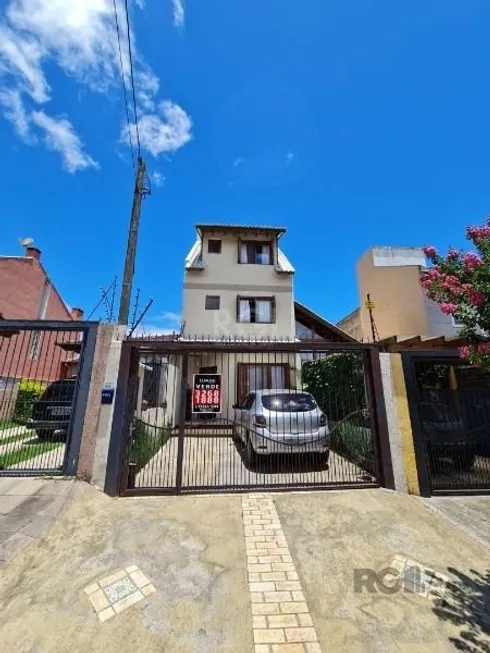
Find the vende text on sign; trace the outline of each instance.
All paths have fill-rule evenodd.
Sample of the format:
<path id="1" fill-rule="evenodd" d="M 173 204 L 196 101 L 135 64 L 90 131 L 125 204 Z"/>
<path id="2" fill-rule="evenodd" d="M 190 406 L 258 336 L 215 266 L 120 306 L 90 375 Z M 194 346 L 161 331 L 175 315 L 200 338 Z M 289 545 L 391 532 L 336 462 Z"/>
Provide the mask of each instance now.
<path id="1" fill-rule="evenodd" d="M 193 374 L 192 402 L 192 413 L 221 413 L 222 393 L 222 374 Z"/>

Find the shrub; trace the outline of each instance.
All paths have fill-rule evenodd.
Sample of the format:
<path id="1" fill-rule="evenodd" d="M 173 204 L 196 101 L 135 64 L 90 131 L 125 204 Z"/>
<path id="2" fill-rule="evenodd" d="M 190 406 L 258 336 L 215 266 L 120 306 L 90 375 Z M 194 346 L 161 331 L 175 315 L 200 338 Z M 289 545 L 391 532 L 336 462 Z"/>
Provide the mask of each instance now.
<path id="1" fill-rule="evenodd" d="M 156 427 L 136 418 L 134 423 L 129 461 L 130 464 L 135 466 L 136 470 L 141 470 L 167 441 L 170 436 L 170 430 L 167 428 Z"/>
<path id="2" fill-rule="evenodd" d="M 366 420 L 364 411 L 361 411 L 348 417 L 340 423 L 332 434 L 331 446 L 333 450 L 359 466 L 370 474 L 374 475 L 375 471 L 374 458 L 374 450 L 370 428 L 366 424 Z"/>
<path id="3" fill-rule="evenodd" d="M 40 395 L 44 392 L 46 386 L 45 382 L 27 379 L 21 379 L 19 386 L 16 403 L 13 416 L 13 421 L 17 423 L 24 424 L 31 417 L 33 405 Z"/>

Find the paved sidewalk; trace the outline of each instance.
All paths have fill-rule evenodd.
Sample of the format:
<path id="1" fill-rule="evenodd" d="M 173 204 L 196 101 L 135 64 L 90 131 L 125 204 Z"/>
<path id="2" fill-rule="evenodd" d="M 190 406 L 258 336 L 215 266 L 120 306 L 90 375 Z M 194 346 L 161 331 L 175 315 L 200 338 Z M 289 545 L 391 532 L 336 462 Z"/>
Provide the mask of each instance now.
<path id="1" fill-rule="evenodd" d="M 37 541 L 13 558 L 0 574 L 0 650 L 10 653 L 91 653 L 253 653 L 251 609 L 248 588 L 244 537 L 240 496 L 128 498 L 113 500 L 88 486 L 86 492 L 65 511 Z M 112 610 L 117 613 L 103 621 Z"/>
<path id="2" fill-rule="evenodd" d="M 4 477 L 0 479 L 0 566 L 6 564 L 14 555 L 34 542 L 54 521 L 60 513 L 72 503 L 84 490 L 86 485 L 82 483 L 77 483 L 72 479 L 58 479 L 54 480 L 38 478 Z"/>
<path id="3" fill-rule="evenodd" d="M 421 500 L 427 507 L 441 515 L 482 544 L 490 549 L 490 496 L 486 495 L 479 496 L 435 496 L 428 498 L 421 498 Z"/>
<path id="4" fill-rule="evenodd" d="M 322 651 L 326 653 L 453 653 L 460 650 L 469 653 L 490 653 L 490 557 L 487 549 L 439 515 L 427 509 L 418 498 L 383 490 L 363 490 L 288 495 L 280 494 L 273 498 L 305 595 Z M 407 573 L 405 586 L 401 590 L 390 591 L 389 577 L 381 576 L 381 583 L 376 583 L 375 574 L 389 567 L 400 567 L 400 563 L 407 560 L 446 577 L 449 581 L 442 601 L 434 594 L 425 591 L 430 580 L 425 574 L 418 578 L 419 593 L 410 592 L 410 584 L 415 578 L 411 564 L 403 566 Z M 358 582 L 371 577 L 372 583 Z"/>

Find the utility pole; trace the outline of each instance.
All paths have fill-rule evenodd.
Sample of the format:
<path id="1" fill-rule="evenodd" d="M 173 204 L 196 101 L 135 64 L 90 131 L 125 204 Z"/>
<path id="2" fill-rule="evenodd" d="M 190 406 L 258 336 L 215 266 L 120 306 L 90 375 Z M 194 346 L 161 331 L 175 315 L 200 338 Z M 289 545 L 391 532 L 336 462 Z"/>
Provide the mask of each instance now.
<path id="1" fill-rule="evenodd" d="M 369 292 L 366 296 L 365 306 L 368 310 L 369 315 L 372 334 L 373 344 L 377 339 L 376 328 L 373 314 L 373 310 L 375 307 L 375 303 L 371 299 Z"/>
<path id="2" fill-rule="evenodd" d="M 138 161 L 132 207 L 124 271 L 120 300 L 118 323 L 122 325 L 127 325 L 128 323 L 132 285 L 134 274 L 135 260 L 141 207 L 142 197 L 147 192 L 144 187 L 146 167 L 143 159 L 139 156 Z"/>

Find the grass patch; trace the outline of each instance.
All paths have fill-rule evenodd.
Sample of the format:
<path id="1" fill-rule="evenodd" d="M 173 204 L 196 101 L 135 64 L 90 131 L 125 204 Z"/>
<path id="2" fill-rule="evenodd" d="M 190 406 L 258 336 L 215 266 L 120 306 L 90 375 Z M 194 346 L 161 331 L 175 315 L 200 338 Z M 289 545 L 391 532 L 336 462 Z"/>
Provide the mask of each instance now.
<path id="1" fill-rule="evenodd" d="M 23 433 L 15 435 L 13 435 L 3 438 L 0 435 L 0 446 L 1 446 L 14 442 L 21 440 L 27 439 L 36 435 L 33 432 L 29 431 L 24 431 Z"/>
<path id="2" fill-rule="evenodd" d="M 171 433 L 169 428 L 152 426 L 136 418 L 135 422 L 129 459 L 129 463 L 135 466 L 137 472 L 147 464 L 147 463 L 169 439 Z"/>
<path id="3" fill-rule="evenodd" d="M 46 443 L 27 445 L 13 451 L 0 456 L 0 470 L 8 469 L 12 466 L 53 450 L 59 447 L 63 443 L 55 442 L 46 442 Z"/>
<path id="4" fill-rule="evenodd" d="M 2 430 L 18 426 L 20 425 L 10 420 L 0 420 L 0 430 Z"/>

